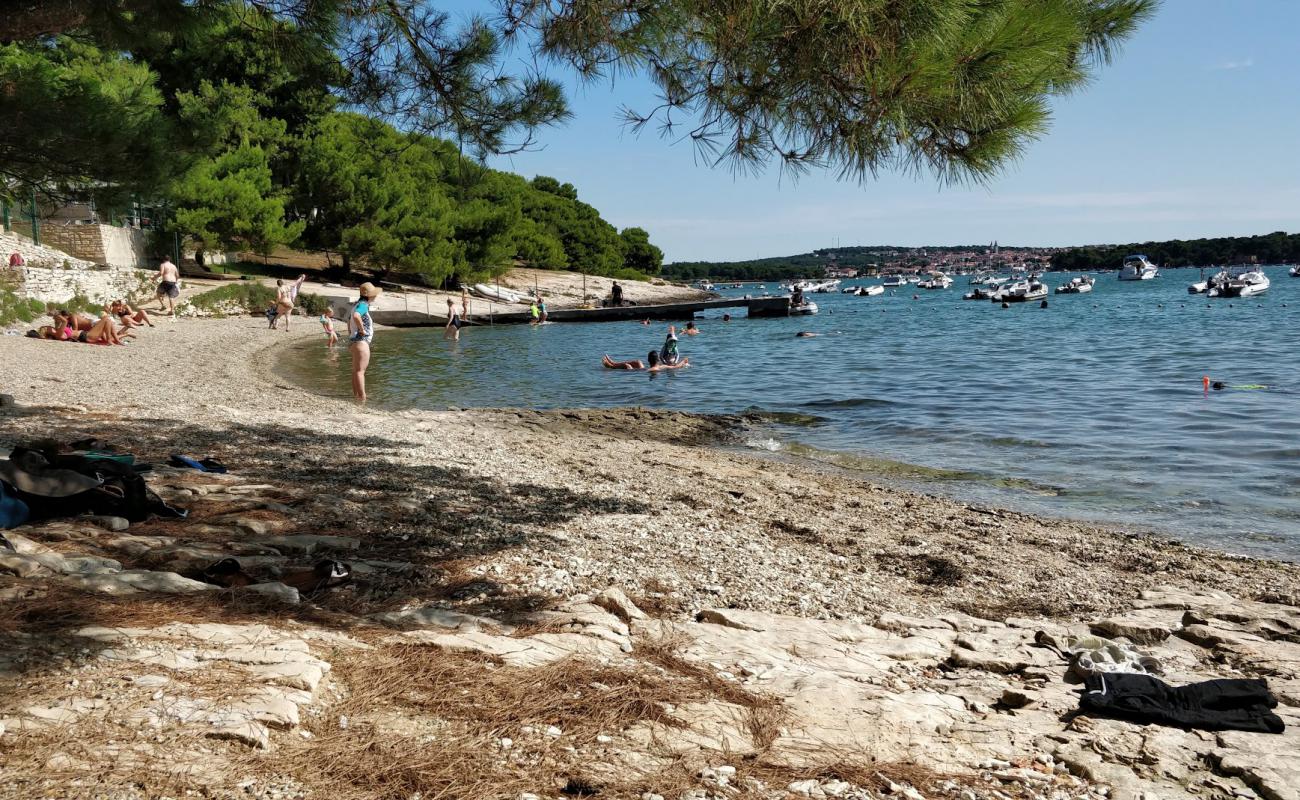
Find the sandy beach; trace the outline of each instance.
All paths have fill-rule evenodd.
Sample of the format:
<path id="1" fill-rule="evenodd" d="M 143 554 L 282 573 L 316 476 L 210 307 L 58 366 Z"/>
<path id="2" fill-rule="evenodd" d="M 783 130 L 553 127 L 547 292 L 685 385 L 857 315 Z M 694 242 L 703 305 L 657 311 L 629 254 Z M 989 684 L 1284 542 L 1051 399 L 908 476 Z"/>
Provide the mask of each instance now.
<path id="1" fill-rule="evenodd" d="M 270 332 L 259 318 L 161 321 L 127 347 L 98 347 L 0 336 L 1 392 L 13 395 L 18 407 L 0 410 L 0 446 L 40 437 L 96 436 L 156 463 L 177 452 L 217 458 L 241 481 L 262 490 L 278 517 L 273 533 L 348 538 L 347 558 L 368 564 L 369 580 L 286 611 L 209 610 L 211 621 L 288 631 L 318 658 L 391 641 L 337 622 L 430 607 L 474 622 L 406 630 L 402 646 L 493 655 L 515 669 L 514 655 L 445 639 L 515 625 L 513 636 L 589 636 L 603 664 L 637 655 L 647 636 L 694 635 L 697 642 L 676 656 L 754 696 L 782 696 L 797 707 L 799 693 L 728 662 L 741 644 L 709 638 L 698 630 L 777 630 L 772 620 L 804 619 L 797 640 L 836 642 L 938 642 L 937 648 L 849 680 L 847 666 L 812 666 L 822 645 L 809 645 L 804 682 L 826 670 L 846 687 L 875 685 L 872 703 L 839 695 L 848 715 L 859 711 L 882 724 L 880 703 L 927 685 L 927 696 L 977 694 L 970 682 L 939 691 L 932 683 L 955 676 L 961 651 L 1020 652 L 1033 644 L 1010 636 L 1020 619 L 1063 630 L 1136 614 L 1151 623 L 1157 595 L 1248 604 L 1256 618 L 1293 619 L 1300 600 L 1300 566 L 1233 557 L 1150 536 L 964 504 L 850 476 L 771 460 L 727 446 L 740 420 L 649 410 L 385 411 L 318 396 L 284 381 L 271 371 L 279 348 L 321 334 L 312 323 Z M 1105 785 L 1125 797 L 1230 797 L 1235 788 L 1283 799 L 1289 774 L 1179 763 L 1197 736 L 1152 759 L 1161 769 L 1127 768 L 1119 745 L 1093 770 L 1095 748 L 1041 781 L 978 777 L 1005 769 L 1039 769 L 1056 712 L 989 727 L 998 737 L 961 739 L 953 730 L 987 718 L 997 700 L 960 706 L 943 725 L 918 723 L 912 710 L 853 770 L 810 769 L 808 744 L 788 721 L 764 743 L 751 736 L 743 747 L 761 791 L 735 778 L 733 745 L 704 731 L 719 708 L 762 707 L 727 695 L 717 707 L 696 697 L 690 737 L 677 736 L 668 756 L 644 738 L 650 712 L 557 753 L 568 734 L 507 733 L 509 714 L 474 734 L 510 767 L 485 796 L 574 796 L 560 785 L 523 786 L 541 774 L 572 774 L 576 757 L 609 796 L 881 796 L 895 789 L 950 796 L 1086 796 Z M 332 676 L 301 698 L 302 732 L 322 740 L 349 739 L 330 707 L 357 692 L 342 656 Z M 1158 642 L 1182 642 L 1167 658 L 1189 677 L 1250 673 L 1250 656 L 1190 655 L 1177 623 L 1192 601 L 1180 601 Z M 1293 633 L 1262 639 L 1258 658 L 1290 666 L 1270 668 L 1290 720 L 1300 718 L 1300 649 Z M 275 785 L 276 763 L 191 745 L 185 759 L 206 763 L 208 787 L 230 789 L 238 772 Z M 78 693 L 29 665 L 3 673 L 11 690 L 38 685 L 48 706 Z M 225 533 L 192 533 L 175 521 L 131 525 L 131 536 L 194 540 L 210 555 Z M 85 553 L 92 534 L 59 536 L 34 528 L 20 534 L 58 553 Z M 976 664 L 984 682 L 1046 676 L 1043 662 L 1029 660 L 1011 670 Z M 286 732 L 295 725 L 272 725 L 271 752 L 302 754 L 312 740 Z M 159 494 L 202 508 L 203 494 L 164 472 Z M 285 767 L 282 797 L 322 796 L 298 770 Z M 692 776 L 677 794 L 659 790 L 647 775 L 682 768 Z M 6 773 L 32 779 L 33 755 L 11 745 Z M 360 796 L 413 797 L 424 786 L 413 778 Z M 636 609 L 595 623 L 613 588 Z M 501 747 L 502 738 L 537 744 L 536 760 L 517 760 Z M 29 695 L 5 699 L 10 745 Z M 409 721 L 374 723 L 385 737 L 420 736 Z M 36 634 L 32 619 L 18 614 L 4 627 L 8 637 Z M 64 637 L 80 626 L 126 624 L 80 617 L 56 632 Z M 21 597 L 33 581 L 56 579 L 18 576 L 5 584 Z M 189 600 L 177 618 L 199 625 L 205 614 Z M 881 769 L 884 762 L 921 764 L 922 774 Z M 1298 739 L 1289 732 L 1278 758 L 1287 762 Z M 1080 744 L 1082 733 L 1051 745 L 1063 752 Z M 965 762 L 980 749 L 996 768 Z M 569 631 L 578 619 L 607 633 Z M 809 778 L 821 794 L 787 788 Z M 835 743 L 837 758 L 853 750 L 846 738 Z M 343 630 L 350 644 L 321 645 Z M 445 708 L 433 716 L 464 722 Z M 95 761 L 83 751 L 68 763 Z M 817 787 L 845 784 L 839 795 Z M 462 786 L 444 796 L 473 796 Z M 679 724 L 658 720 L 660 734 Z M 821 697 L 821 716 L 836 703 Z M 620 782 L 631 769 L 641 782 Z"/>

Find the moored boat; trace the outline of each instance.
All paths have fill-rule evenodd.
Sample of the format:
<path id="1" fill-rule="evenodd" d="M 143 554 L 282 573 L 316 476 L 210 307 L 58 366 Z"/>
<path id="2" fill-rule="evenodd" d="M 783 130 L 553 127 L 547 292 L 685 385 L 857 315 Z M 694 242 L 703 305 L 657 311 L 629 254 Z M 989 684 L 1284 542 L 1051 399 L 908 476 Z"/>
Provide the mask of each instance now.
<path id="1" fill-rule="evenodd" d="M 951 287 L 953 283 L 952 279 L 943 273 L 939 272 L 932 273 L 929 279 L 921 281 L 917 284 L 919 288 L 934 290 L 937 289 L 945 289 Z"/>
<path id="2" fill-rule="evenodd" d="M 1056 287 L 1055 293 L 1060 294 L 1069 294 L 1088 293 L 1092 291 L 1095 283 L 1095 278 L 1088 276 L 1077 276 L 1066 283 Z"/>
<path id="3" fill-rule="evenodd" d="M 1140 254 L 1126 256 L 1117 279 L 1124 281 L 1153 280 L 1159 273 L 1158 267 L 1149 261 L 1146 255 Z"/>
<path id="4" fill-rule="evenodd" d="M 1210 279 L 1207 293 L 1208 297 L 1241 298 L 1262 294 L 1270 288 L 1270 280 L 1260 267 L 1250 265 L 1227 269 Z"/>
<path id="5" fill-rule="evenodd" d="M 1025 302 L 1047 298 L 1048 290 L 1046 285 L 1035 279 L 1025 277 L 1009 282 L 991 295 L 990 299 L 995 302 Z"/>
<path id="6" fill-rule="evenodd" d="M 963 300 L 992 300 L 993 296 L 998 290 L 994 287 L 979 285 L 975 285 L 969 291 L 963 295 Z"/>
<path id="7" fill-rule="evenodd" d="M 857 296 L 874 296 L 884 294 L 884 287 L 881 285 L 872 285 L 868 286 L 858 286 L 854 294 Z"/>

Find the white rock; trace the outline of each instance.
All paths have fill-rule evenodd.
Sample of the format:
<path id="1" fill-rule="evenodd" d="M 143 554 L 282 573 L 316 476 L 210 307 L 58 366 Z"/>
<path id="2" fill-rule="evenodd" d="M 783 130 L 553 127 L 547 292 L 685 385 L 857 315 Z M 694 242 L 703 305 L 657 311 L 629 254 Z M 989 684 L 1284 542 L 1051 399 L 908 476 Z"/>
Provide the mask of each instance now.
<path id="1" fill-rule="evenodd" d="M 559 727 L 551 725 L 547 727 L 545 731 L 545 735 L 553 738 L 561 736 L 563 732 Z"/>
<path id="2" fill-rule="evenodd" d="M 824 797 L 825 795 L 820 786 L 820 782 L 812 778 L 793 782 L 787 785 L 787 791 L 800 796 L 809 797 Z"/>

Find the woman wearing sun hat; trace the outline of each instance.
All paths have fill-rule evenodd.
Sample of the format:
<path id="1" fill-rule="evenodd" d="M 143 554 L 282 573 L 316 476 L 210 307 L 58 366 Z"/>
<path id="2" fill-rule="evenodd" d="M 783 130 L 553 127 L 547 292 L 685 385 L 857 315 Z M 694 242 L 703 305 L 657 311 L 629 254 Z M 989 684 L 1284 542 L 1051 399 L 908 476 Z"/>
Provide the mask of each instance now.
<path id="1" fill-rule="evenodd" d="M 381 290 L 368 281 L 359 286 L 359 299 L 353 304 L 348 322 L 350 348 L 352 359 L 352 385 L 355 399 L 360 403 L 366 403 L 365 374 L 370 358 L 370 344 L 373 338 L 373 324 L 370 312 L 370 305 L 380 294 Z"/>

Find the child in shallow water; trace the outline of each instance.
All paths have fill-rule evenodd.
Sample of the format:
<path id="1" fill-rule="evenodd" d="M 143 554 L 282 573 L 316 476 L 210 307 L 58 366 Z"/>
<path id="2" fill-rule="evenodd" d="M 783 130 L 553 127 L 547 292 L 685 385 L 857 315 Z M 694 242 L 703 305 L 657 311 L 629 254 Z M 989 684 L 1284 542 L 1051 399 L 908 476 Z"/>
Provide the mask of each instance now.
<path id="1" fill-rule="evenodd" d="M 330 349 L 334 348 L 338 340 L 338 336 L 334 326 L 334 316 L 332 307 L 327 307 L 319 319 L 328 340 L 327 344 Z"/>

